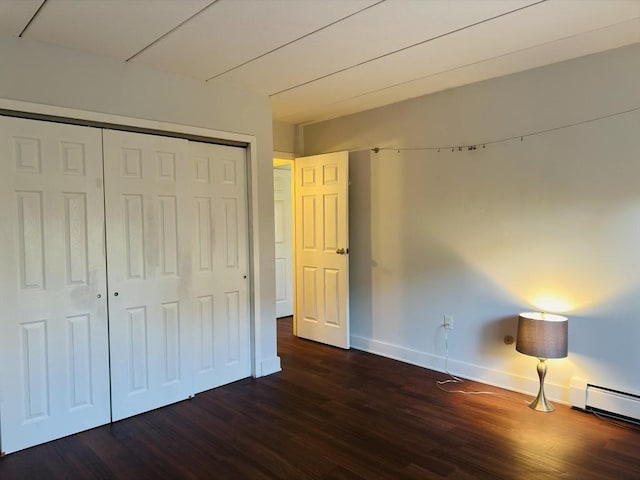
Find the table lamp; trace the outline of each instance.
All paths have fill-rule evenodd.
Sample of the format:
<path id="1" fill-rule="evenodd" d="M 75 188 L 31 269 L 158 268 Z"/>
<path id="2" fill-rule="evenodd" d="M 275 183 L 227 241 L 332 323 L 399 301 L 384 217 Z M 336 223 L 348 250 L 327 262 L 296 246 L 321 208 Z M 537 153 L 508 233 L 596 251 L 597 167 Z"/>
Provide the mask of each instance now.
<path id="1" fill-rule="evenodd" d="M 521 353 L 539 358 L 537 369 L 539 380 L 539 391 L 537 397 L 528 406 L 534 410 L 544 412 L 551 412 L 555 409 L 546 399 L 544 391 L 544 381 L 547 369 L 546 360 L 550 358 L 563 358 L 567 356 L 568 350 L 568 319 L 564 316 L 540 312 L 519 313 L 518 329 L 516 345 L 516 350 Z"/>

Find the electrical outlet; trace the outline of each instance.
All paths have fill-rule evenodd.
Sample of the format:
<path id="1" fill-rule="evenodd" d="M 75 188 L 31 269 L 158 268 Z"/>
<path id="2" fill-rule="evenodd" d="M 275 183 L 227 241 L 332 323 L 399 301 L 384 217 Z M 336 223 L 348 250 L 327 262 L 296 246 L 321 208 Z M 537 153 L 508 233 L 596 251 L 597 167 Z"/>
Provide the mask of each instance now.
<path id="1" fill-rule="evenodd" d="M 445 313 L 443 320 L 443 327 L 447 329 L 453 329 L 453 317 L 450 315 L 446 315 Z"/>

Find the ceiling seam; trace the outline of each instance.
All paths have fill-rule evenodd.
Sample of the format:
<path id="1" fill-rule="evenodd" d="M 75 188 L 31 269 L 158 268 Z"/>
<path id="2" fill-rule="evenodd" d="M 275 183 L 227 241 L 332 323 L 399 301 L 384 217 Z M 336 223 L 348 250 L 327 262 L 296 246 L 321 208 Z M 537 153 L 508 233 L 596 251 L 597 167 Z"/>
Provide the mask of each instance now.
<path id="1" fill-rule="evenodd" d="M 39 7 L 38 8 L 27 23 L 18 36 L 20 38 L 24 37 L 23 36 L 36 18 L 39 14 L 47 1 L 48 0 L 43 0 Z"/>
<path id="2" fill-rule="evenodd" d="M 432 77 L 452 72 L 461 69 L 477 65 L 497 59 L 529 50 L 559 42 L 584 35 L 600 31 L 614 26 L 637 21 L 639 17 L 619 22 L 618 22 L 584 32 L 578 33 L 546 42 L 541 43 L 511 51 L 503 54 L 497 55 L 436 72 L 418 77 L 408 80 L 383 87 L 368 91 L 364 93 L 342 98 L 336 101 L 331 102 L 328 106 L 338 105 L 342 103 L 369 95 L 412 83 Z M 286 121 L 287 118 L 295 117 L 296 113 L 283 117 L 282 121 Z"/>
<path id="3" fill-rule="evenodd" d="M 220 0 L 214 0 L 208 4 L 204 7 L 189 17 L 154 40 L 146 46 L 126 59 L 125 62 L 129 62 L 130 61 L 172 33 L 190 21 L 195 17 L 199 15 L 207 9 L 211 7 Z"/>
<path id="4" fill-rule="evenodd" d="M 343 17 L 305 34 L 297 38 L 287 42 L 271 50 L 261 54 L 235 66 L 210 77 L 205 80 L 207 82 L 244 66 L 259 59 L 264 57 L 301 40 L 337 24 L 343 21 L 359 14 L 369 9 L 377 6 L 386 1 L 387 0 L 381 0 L 373 4 L 359 10 Z"/>
<path id="5" fill-rule="evenodd" d="M 281 94 L 335 75 L 361 66 L 366 64 L 416 47 L 427 43 L 465 30 L 509 15 L 538 5 L 547 2 L 547 0 L 541 0 L 522 7 L 490 17 L 436 36 L 386 53 L 349 66 L 307 81 L 270 94 L 268 95 L 271 97 Z"/>

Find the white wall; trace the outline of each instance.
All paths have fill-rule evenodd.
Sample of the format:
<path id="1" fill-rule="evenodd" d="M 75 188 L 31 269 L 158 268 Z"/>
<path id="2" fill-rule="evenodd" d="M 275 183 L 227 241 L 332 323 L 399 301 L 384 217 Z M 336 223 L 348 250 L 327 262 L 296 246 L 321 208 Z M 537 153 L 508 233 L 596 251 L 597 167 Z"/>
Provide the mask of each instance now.
<path id="1" fill-rule="evenodd" d="M 597 384 L 639 394 L 640 386 L 640 111 L 482 148 L 481 143 L 526 134 L 640 107 L 640 44 L 474 84 L 304 128 L 305 155 L 367 146 L 403 147 L 480 144 L 476 151 L 362 151 L 351 154 L 350 233 L 352 343 L 357 347 L 441 370 L 444 366 L 444 332 L 441 326 L 444 313 L 454 316 L 454 329 L 449 333 L 450 371 L 513 389 L 534 393 L 537 389 L 536 360 L 520 354 L 502 342 L 505 334 L 516 335 L 517 312 L 532 310 L 564 310 L 569 317 L 569 358 L 549 361 L 548 395 L 567 402 L 570 377 L 575 374 Z"/>
<path id="2" fill-rule="evenodd" d="M 254 280 L 259 287 L 255 300 L 260 306 L 261 318 L 255 320 L 260 324 L 259 348 L 263 373 L 269 373 L 279 369 L 279 361 L 276 355 L 273 208 L 271 107 L 269 98 L 255 95 L 231 88 L 223 88 L 134 65 L 16 38 L 0 37 L 0 98 L 8 99 L 193 126 L 255 136 L 257 140 L 258 171 L 254 172 L 258 187 L 258 247 L 255 253 L 259 259 L 259 277 Z"/>
<path id="3" fill-rule="evenodd" d="M 293 125 L 278 121 L 273 121 L 273 148 L 275 152 L 280 152 L 292 154 L 295 154 L 296 150 L 296 142 L 295 137 L 296 135 L 295 126 Z"/>

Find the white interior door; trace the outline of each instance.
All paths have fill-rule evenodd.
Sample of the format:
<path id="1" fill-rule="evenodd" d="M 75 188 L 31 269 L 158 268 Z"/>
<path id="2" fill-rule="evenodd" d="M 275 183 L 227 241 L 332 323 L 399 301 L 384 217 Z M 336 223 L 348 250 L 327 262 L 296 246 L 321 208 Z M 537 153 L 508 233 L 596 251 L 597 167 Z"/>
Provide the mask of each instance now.
<path id="1" fill-rule="evenodd" d="M 290 166 L 274 167 L 274 211 L 275 245 L 276 293 L 276 316 L 281 317 L 293 315 L 293 261 L 292 207 L 291 170 Z"/>
<path id="2" fill-rule="evenodd" d="M 104 130 L 105 197 L 106 213 L 112 403 L 113 421 L 124 418 L 187 398 L 193 393 L 193 362 L 192 355 L 193 335 L 190 273 L 191 269 L 189 219 L 190 206 L 187 188 L 189 183 L 188 140 L 125 132 Z"/>
<path id="3" fill-rule="evenodd" d="M 201 392 L 251 375 L 251 344 L 248 288 L 249 284 L 247 180 L 246 175 L 246 149 L 236 147 L 189 142 L 189 200 L 193 214 L 191 219 L 192 279 L 192 297 L 195 308 L 195 392 Z"/>
<path id="4" fill-rule="evenodd" d="M 296 308 L 295 318 L 298 336 L 343 348 L 350 348 L 348 289 L 348 151 L 328 154 L 295 159 L 295 194 Z"/>
<path id="5" fill-rule="evenodd" d="M 8 453 L 106 423 L 110 421 L 108 344 L 106 302 L 101 138 L 99 129 L 4 117 L 0 117 L 0 207 L 2 222 L 0 233 L 0 451 Z"/>

